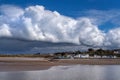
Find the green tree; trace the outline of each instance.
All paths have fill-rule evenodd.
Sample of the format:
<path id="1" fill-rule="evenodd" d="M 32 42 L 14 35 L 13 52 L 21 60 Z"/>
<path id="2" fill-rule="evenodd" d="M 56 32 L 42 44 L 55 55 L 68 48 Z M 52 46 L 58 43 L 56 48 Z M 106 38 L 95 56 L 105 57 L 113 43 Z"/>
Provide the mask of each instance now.
<path id="1" fill-rule="evenodd" d="M 88 53 L 90 56 L 94 56 L 95 50 L 91 48 L 88 49 Z"/>
<path id="2" fill-rule="evenodd" d="M 97 50 L 96 50 L 95 54 L 98 55 L 100 55 L 102 57 L 104 54 L 104 50 L 103 49 L 99 49 Z"/>

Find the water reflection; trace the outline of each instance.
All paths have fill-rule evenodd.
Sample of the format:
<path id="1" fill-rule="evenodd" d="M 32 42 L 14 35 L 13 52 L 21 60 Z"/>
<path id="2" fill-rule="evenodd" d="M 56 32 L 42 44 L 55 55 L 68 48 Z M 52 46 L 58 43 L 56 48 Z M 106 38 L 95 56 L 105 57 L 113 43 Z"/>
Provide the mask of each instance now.
<path id="1" fill-rule="evenodd" d="M 118 65 L 108 65 L 104 66 L 92 65 L 78 65 L 74 66 L 61 66 L 53 67 L 48 70 L 34 71 L 29 71 L 13 72 L 0 72 L 0 80 L 120 80 L 120 75 L 119 77 L 120 71 L 120 66 Z"/>

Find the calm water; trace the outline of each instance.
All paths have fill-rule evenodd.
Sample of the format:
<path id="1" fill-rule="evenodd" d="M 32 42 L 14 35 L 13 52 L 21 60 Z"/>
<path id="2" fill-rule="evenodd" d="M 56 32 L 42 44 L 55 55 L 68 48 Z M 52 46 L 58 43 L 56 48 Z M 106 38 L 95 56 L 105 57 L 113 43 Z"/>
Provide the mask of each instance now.
<path id="1" fill-rule="evenodd" d="M 98 65 L 78 65 L 74 66 L 61 66 L 53 67 L 47 70 L 35 71 L 28 71 L 12 72 L 0 72 L 0 80 L 120 80 L 120 65 L 104 65 L 106 66 L 100 65 L 102 66 Z"/>

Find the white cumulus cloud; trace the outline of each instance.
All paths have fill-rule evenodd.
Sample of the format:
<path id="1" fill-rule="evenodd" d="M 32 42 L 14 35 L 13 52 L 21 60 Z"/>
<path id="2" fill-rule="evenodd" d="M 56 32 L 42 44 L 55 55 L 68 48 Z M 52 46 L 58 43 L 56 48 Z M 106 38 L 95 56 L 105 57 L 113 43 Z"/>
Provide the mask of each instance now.
<path id="1" fill-rule="evenodd" d="M 78 18 L 76 19 L 62 15 L 59 12 L 55 11 L 46 10 L 44 7 L 39 5 L 26 7 L 25 9 L 20 8 L 15 6 L 7 5 L 4 5 L 0 6 L 0 37 L 7 37 L 21 39 L 26 40 L 45 41 L 56 43 L 62 42 L 73 43 L 80 45 L 84 45 L 95 46 L 111 46 L 114 44 L 118 45 L 119 43 L 120 45 L 120 29 L 117 29 L 111 30 L 107 33 L 102 32 L 104 31 L 99 30 L 98 25 L 93 24 L 94 19 L 93 21 L 91 18 L 85 17 Z M 118 47 L 120 47 L 119 45 Z"/>
<path id="2" fill-rule="evenodd" d="M 114 47 L 115 48 L 119 48 L 120 46 L 120 28 L 116 28 L 111 30 L 107 33 L 106 37 L 107 39 L 107 44 L 108 42 L 107 46 Z"/>

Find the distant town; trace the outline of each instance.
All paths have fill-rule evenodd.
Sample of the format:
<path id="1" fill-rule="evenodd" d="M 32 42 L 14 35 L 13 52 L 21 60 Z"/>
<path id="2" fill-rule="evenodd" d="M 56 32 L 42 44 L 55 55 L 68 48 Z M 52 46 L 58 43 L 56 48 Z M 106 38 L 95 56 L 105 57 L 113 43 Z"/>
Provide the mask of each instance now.
<path id="1" fill-rule="evenodd" d="M 87 50 L 89 51 L 80 52 L 82 51 L 68 52 L 64 52 L 60 53 L 62 52 L 56 53 L 54 53 L 54 57 L 58 59 L 68 59 L 66 58 L 71 59 L 85 58 L 119 58 L 120 56 L 120 49 L 111 50 L 107 50 L 99 49 L 95 50 L 91 48 L 89 49 Z"/>
<path id="2" fill-rule="evenodd" d="M 120 49 L 108 50 L 98 49 L 94 49 L 90 48 L 86 51 L 82 51 L 82 52 L 78 50 L 79 51 L 63 52 L 52 53 L 44 54 L 40 53 L 30 54 L 18 54 L 14 55 L 8 54 L 0 54 L 0 57 L 38 57 L 42 58 L 55 59 L 77 59 L 82 58 L 80 59 L 89 58 L 99 58 L 97 59 L 102 58 L 107 58 L 105 59 L 109 58 L 113 58 L 112 59 L 116 58 L 120 58 Z"/>

